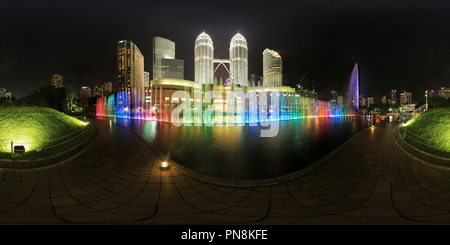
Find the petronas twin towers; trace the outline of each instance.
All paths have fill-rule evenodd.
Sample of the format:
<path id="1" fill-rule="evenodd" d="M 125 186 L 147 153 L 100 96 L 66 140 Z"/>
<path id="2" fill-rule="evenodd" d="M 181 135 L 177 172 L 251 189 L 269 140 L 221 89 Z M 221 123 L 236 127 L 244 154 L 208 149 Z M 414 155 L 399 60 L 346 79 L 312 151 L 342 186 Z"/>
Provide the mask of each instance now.
<path id="1" fill-rule="evenodd" d="M 204 32 L 203 32 L 196 38 L 194 51 L 195 69 L 195 82 L 206 84 L 212 84 L 214 80 L 214 63 L 219 62 L 225 62 L 230 64 L 229 74 L 234 83 L 243 86 L 248 81 L 248 51 L 246 39 L 239 32 L 231 39 L 229 53 L 229 60 L 214 60 L 214 51 L 213 42 L 210 36 Z"/>

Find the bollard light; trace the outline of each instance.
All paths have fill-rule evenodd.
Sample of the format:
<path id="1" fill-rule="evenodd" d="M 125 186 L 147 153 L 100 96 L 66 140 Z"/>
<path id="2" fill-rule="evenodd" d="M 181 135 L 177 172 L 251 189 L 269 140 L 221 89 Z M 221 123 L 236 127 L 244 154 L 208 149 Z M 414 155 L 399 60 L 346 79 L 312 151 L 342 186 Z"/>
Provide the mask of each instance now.
<path id="1" fill-rule="evenodd" d="M 167 170 L 169 167 L 168 163 L 165 161 L 161 163 L 160 169 L 163 170 Z"/>

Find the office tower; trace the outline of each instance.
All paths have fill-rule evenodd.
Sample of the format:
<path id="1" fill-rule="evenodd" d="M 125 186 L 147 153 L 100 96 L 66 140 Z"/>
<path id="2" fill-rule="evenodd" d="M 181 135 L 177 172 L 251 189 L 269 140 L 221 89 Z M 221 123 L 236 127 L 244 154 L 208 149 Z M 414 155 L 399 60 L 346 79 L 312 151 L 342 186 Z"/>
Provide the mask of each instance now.
<path id="1" fill-rule="evenodd" d="M 108 95 L 112 93 L 113 93 L 112 84 L 112 82 L 104 82 L 103 85 L 103 95 Z"/>
<path id="2" fill-rule="evenodd" d="M 163 59 L 174 59 L 175 57 L 175 43 L 172 41 L 168 39 L 160 37 L 154 37 L 153 40 L 153 80 L 158 80 L 156 79 L 162 78 L 162 65 Z"/>
<path id="3" fill-rule="evenodd" d="M 94 86 L 94 87 L 92 96 L 94 97 L 98 97 L 103 95 L 103 86 L 101 85 L 98 85 Z"/>
<path id="4" fill-rule="evenodd" d="M 337 103 L 342 106 L 344 105 L 344 100 L 343 96 L 337 96 Z"/>
<path id="5" fill-rule="evenodd" d="M 363 97 L 361 97 L 360 101 L 360 105 L 363 107 L 367 106 L 366 105 L 366 99 Z"/>
<path id="6" fill-rule="evenodd" d="M 214 51 L 213 44 L 212 40 L 209 35 L 203 32 L 196 38 L 194 50 L 194 56 L 195 76 L 194 81 L 198 83 L 207 84 L 212 84 L 214 80 Z"/>
<path id="7" fill-rule="evenodd" d="M 336 91 L 331 91 L 331 102 L 333 102 L 337 103 L 338 92 Z"/>
<path id="8" fill-rule="evenodd" d="M 396 90 L 391 90 L 391 101 L 392 105 L 396 104 L 397 99 L 396 94 Z"/>
<path id="9" fill-rule="evenodd" d="M 381 100 L 382 105 L 383 104 L 386 104 L 387 102 L 387 100 L 386 96 L 383 96 Z"/>
<path id="10" fill-rule="evenodd" d="M 367 100 L 367 107 L 370 107 L 370 105 L 374 104 L 374 98 L 372 97 L 368 97 Z"/>
<path id="11" fill-rule="evenodd" d="M 144 71 L 144 87 L 149 87 L 150 85 L 150 76 L 149 72 Z"/>
<path id="12" fill-rule="evenodd" d="M 266 49 L 263 52 L 263 66 L 264 82 L 264 86 L 272 86 L 277 87 L 282 86 L 282 59 L 280 55 L 276 52 L 272 50 Z M 245 64 L 243 64 L 247 66 L 249 65 Z"/>
<path id="13" fill-rule="evenodd" d="M 135 94 L 134 93 L 135 89 L 139 89 L 144 87 L 144 57 L 136 45 L 131 41 L 123 40 L 118 42 L 118 49 L 117 53 L 118 57 L 118 91 L 131 91 L 131 95 Z"/>
<path id="14" fill-rule="evenodd" d="M 247 83 L 248 75 L 248 51 L 246 39 L 240 34 L 238 33 L 231 39 L 229 53 L 230 63 L 231 61 L 230 70 L 230 75 L 234 82 L 234 84 L 239 84 L 237 85 L 243 86 Z"/>
<path id="15" fill-rule="evenodd" d="M 409 104 L 412 104 L 412 92 L 403 92 L 401 93 L 400 94 L 400 104 L 401 106 Z"/>
<path id="16" fill-rule="evenodd" d="M 184 64 L 183 60 L 175 59 L 175 43 L 168 39 L 160 37 L 153 37 L 153 80 L 168 78 L 175 79 L 184 79 Z"/>
<path id="17" fill-rule="evenodd" d="M 161 69 L 162 73 L 162 78 L 180 79 L 184 79 L 184 62 L 183 60 L 175 59 L 162 59 L 162 65 Z"/>
<path id="18" fill-rule="evenodd" d="M 90 98 L 91 96 L 91 88 L 84 86 L 86 87 L 82 87 L 80 91 L 80 97 L 85 97 Z"/>
<path id="19" fill-rule="evenodd" d="M 63 76 L 62 76 L 59 74 L 54 74 L 51 79 L 51 85 L 55 87 L 56 88 L 62 88 L 63 86 Z"/>

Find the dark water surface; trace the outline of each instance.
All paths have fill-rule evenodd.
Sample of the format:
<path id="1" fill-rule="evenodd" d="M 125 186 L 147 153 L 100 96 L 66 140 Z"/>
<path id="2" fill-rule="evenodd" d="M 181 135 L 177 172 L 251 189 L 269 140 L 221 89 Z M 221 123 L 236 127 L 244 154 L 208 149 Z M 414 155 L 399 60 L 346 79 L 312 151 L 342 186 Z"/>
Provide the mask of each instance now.
<path id="1" fill-rule="evenodd" d="M 369 121 L 357 118 L 342 117 L 334 118 L 313 118 L 283 121 L 279 122 L 279 131 L 277 136 L 268 138 L 260 137 L 260 126 L 235 126 L 183 126 L 177 127 L 170 123 L 118 118 L 109 119 L 134 130 L 172 159 L 183 166 L 201 173 L 216 177 L 230 179 L 245 180 L 272 178 L 297 171 L 309 165 L 325 156 L 344 142 L 369 126 Z"/>

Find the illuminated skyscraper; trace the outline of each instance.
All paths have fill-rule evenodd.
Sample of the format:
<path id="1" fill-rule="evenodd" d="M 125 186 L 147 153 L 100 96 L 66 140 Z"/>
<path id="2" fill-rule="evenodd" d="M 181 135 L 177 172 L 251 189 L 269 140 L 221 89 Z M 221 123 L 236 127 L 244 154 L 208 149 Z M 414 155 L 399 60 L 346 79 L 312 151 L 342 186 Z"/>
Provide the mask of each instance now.
<path id="1" fill-rule="evenodd" d="M 231 61 L 230 70 L 230 75 L 236 85 L 237 84 L 243 86 L 247 83 L 248 79 L 248 51 L 246 39 L 239 33 L 238 33 L 231 39 L 229 53 L 230 63 Z"/>
<path id="2" fill-rule="evenodd" d="M 214 63 L 213 65 L 214 57 L 214 51 L 213 44 L 212 40 L 209 35 L 203 32 L 196 38 L 194 50 L 195 72 L 195 76 L 194 81 L 198 83 L 207 84 L 212 84 L 214 80 Z"/>
<path id="3" fill-rule="evenodd" d="M 402 106 L 408 104 L 412 104 L 412 92 L 402 92 L 404 93 L 400 93 L 400 106 Z"/>
<path id="4" fill-rule="evenodd" d="M 184 64 L 183 60 L 175 59 L 175 43 L 168 39 L 160 37 L 153 37 L 153 81 L 161 78 L 184 79 Z"/>
<path id="5" fill-rule="evenodd" d="M 391 104 L 394 104 L 392 105 L 396 104 L 397 99 L 396 94 L 396 90 L 391 90 Z"/>
<path id="6" fill-rule="evenodd" d="M 118 49 L 117 53 L 118 57 L 118 91 L 125 91 L 129 90 L 133 99 L 134 91 L 143 90 L 144 84 L 144 57 L 136 45 L 131 41 L 123 40 L 118 42 Z"/>
<path id="7" fill-rule="evenodd" d="M 51 79 L 51 85 L 57 88 L 62 88 L 63 86 L 63 76 L 62 76 L 59 74 L 54 74 Z"/>
<path id="8" fill-rule="evenodd" d="M 272 50 L 266 49 L 265 49 L 263 53 L 263 66 L 264 82 L 264 86 L 273 86 L 275 87 L 282 86 L 282 59 L 280 55 L 276 52 Z"/>

